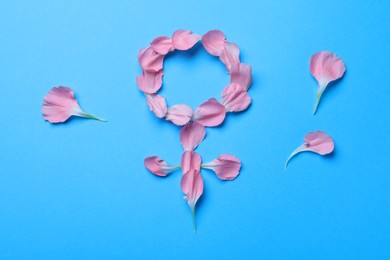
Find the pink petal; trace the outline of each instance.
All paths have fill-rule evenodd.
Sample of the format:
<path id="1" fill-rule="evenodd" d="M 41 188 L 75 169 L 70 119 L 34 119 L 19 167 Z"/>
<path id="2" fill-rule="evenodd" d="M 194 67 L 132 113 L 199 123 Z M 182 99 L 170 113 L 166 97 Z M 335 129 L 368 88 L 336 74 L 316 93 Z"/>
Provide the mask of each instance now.
<path id="1" fill-rule="evenodd" d="M 187 172 L 188 170 L 193 169 L 199 171 L 200 171 L 201 162 L 201 158 L 199 154 L 193 151 L 192 151 L 186 150 L 188 151 L 184 151 L 184 152 L 181 159 L 181 166 L 183 174 Z"/>
<path id="2" fill-rule="evenodd" d="M 178 166 L 172 166 L 168 165 L 165 161 L 161 159 L 157 156 L 151 156 L 144 159 L 144 164 L 147 169 L 155 175 L 164 177 L 165 176 L 169 173 L 179 168 Z"/>
<path id="3" fill-rule="evenodd" d="M 240 63 L 239 57 L 240 53 L 240 51 L 238 47 L 235 43 L 230 43 L 226 45 L 225 45 L 223 50 L 220 55 L 219 58 L 225 65 L 228 72 L 230 73 L 233 65 L 236 65 Z"/>
<path id="4" fill-rule="evenodd" d="M 157 72 L 162 71 L 163 63 L 164 56 L 158 53 L 150 46 L 144 48 L 139 51 L 138 55 L 138 59 L 140 64 L 144 71 Z"/>
<path id="5" fill-rule="evenodd" d="M 175 49 L 182 50 L 187 50 L 193 47 L 201 38 L 201 36 L 196 34 L 191 34 L 193 33 L 189 30 L 179 30 L 175 31 L 172 37 L 173 46 Z"/>
<path id="6" fill-rule="evenodd" d="M 227 154 L 223 154 L 219 156 L 219 157 L 212 161 L 208 163 L 202 165 L 202 168 L 213 170 L 216 174 L 221 180 L 232 180 L 238 176 L 241 167 L 241 163 L 239 159 L 237 157 Z"/>
<path id="7" fill-rule="evenodd" d="M 327 86 L 329 82 L 336 80 L 342 77 L 346 69 L 344 64 L 342 60 L 334 54 L 328 51 L 322 51 L 315 54 L 311 57 L 310 64 L 310 68 L 311 74 L 315 77 L 318 82 L 319 88 L 318 86 L 317 97 L 314 111 L 314 115 L 315 114 L 323 92 Z"/>
<path id="8" fill-rule="evenodd" d="M 190 122 L 182 128 L 180 132 L 180 139 L 183 147 L 185 151 L 192 151 L 202 142 L 205 137 L 206 133 L 204 126 L 197 122 Z"/>
<path id="9" fill-rule="evenodd" d="M 221 31 L 217 30 L 212 30 L 204 34 L 202 38 L 202 42 L 204 47 L 211 55 L 218 56 L 221 54 L 224 49 L 225 45 L 229 44 L 228 43 L 225 36 Z"/>
<path id="10" fill-rule="evenodd" d="M 189 107 L 187 105 L 181 104 L 179 105 L 175 105 L 171 107 L 168 108 L 166 116 L 166 120 L 170 121 L 176 125 L 181 126 L 187 124 L 190 120 L 193 114 L 193 110 Z"/>
<path id="11" fill-rule="evenodd" d="M 244 90 L 248 90 L 252 82 L 252 70 L 251 66 L 243 63 L 239 63 L 232 66 L 231 73 L 230 77 L 231 83 L 237 83 L 241 85 Z"/>
<path id="12" fill-rule="evenodd" d="M 165 73 L 161 70 L 157 72 L 146 71 L 144 70 L 141 75 L 139 75 L 136 79 L 138 86 L 139 89 L 145 93 L 151 94 L 155 93 L 161 88 L 162 84 L 162 78 L 164 74 Z"/>
<path id="13" fill-rule="evenodd" d="M 232 112 L 237 112 L 242 111 L 248 108 L 248 107 L 251 103 L 251 99 L 247 92 L 237 83 L 231 83 L 223 90 L 222 97 L 222 103 L 225 107 L 227 111 Z"/>
<path id="14" fill-rule="evenodd" d="M 164 118 L 167 112 L 167 107 L 165 98 L 156 94 L 146 94 L 147 103 L 150 109 L 158 118 Z"/>
<path id="15" fill-rule="evenodd" d="M 215 98 L 211 98 L 199 106 L 194 112 L 193 120 L 197 122 L 198 122 L 204 126 L 212 127 L 220 124 L 224 121 L 226 113 L 226 110 L 224 106 L 218 102 Z"/>
<path id="16" fill-rule="evenodd" d="M 172 43 L 172 39 L 166 36 L 162 36 L 155 38 L 151 43 L 151 47 L 152 47 L 154 51 L 162 55 L 165 55 L 169 52 L 174 50 Z"/>

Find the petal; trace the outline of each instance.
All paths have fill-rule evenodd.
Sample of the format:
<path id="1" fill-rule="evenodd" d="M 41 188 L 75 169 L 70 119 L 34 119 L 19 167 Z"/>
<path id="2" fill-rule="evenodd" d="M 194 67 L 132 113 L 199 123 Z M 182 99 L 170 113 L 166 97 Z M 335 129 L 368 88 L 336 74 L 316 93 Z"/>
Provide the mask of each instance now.
<path id="1" fill-rule="evenodd" d="M 202 142 L 205 137 L 206 133 L 204 126 L 197 122 L 190 122 L 182 128 L 180 132 L 180 139 L 183 147 L 185 151 L 192 151 Z"/>
<path id="2" fill-rule="evenodd" d="M 199 154 L 193 151 L 185 151 L 182 156 L 181 161 L 181 166 L 183 174 L 187 172 L 188 170 L 193 169 L 199 171 L 200 171 L 201 162 L 201 158 Z"/>
<path id="3" fill-rule="evenodd" d="M 305 139 L 305 143 L 308 149 L 308 150 L 312 151 L 321 155 L 325 155 L 331 153 L 334 149 L 334 144 L 333 140 L 329 135 L 324 132 L 320 131 L 315 131 L 317 132 L 311 132 L 306 135 L 304 139 Z"/>
<path id="4" fill-rule="evenodd" d="M 181 126 L 187 124 L 190 120 L 193 114 L 193 110 L 189 107 L 187 105 L 181 104 L 179 105 L 175 105 L 171 107 L 168 108 L 166 116 L 166 120 L 170 121 L 176 125 Z"/>
<path id="5" fill-rule="evenodd" d="M 220 124 L 224 121 L 226 113 L 226 110 L 224 106 L 218 102 L 215 98 L 211 98 L 199 106 L 194 112 L 193 120 L 197 122 L 198 122 L 204 126 L 212 127 Z"/>
<path id="6" fill-rule="evenodd" d="M 227 111 L 232 112 L 237 112 L 242 111 L 248 108 L 248 107 L 251 103 L 251 99 L 247 92 L 237 83 L 231 83 L 223 90 L 222 97 L 222 103 L 225 107 Z"/>
<path id="7" fill-rule="evenodd" d="M 225 45 L 223 50 L 220 55 L 219 58 L 225 65 L 228 72 L 230 73 L 233 65 L 236 65 L 240 63 L 239 57 L 240 53 L 240 51 L 238 47 L 235 43 L 230 43 L 226 45 Z"/>
<path id="8" fill-rule="evenodd" d="M 161 88 L 162 84 L 162 78 L 164 74 L 165 73 L 161 70 L 158 72 L 146 71 L 144 70 L 141 75 L 139 75 L 136 79 L 138 86 L 139 89 L 145 93 L 151 94 L 155 93 Z"/>
<path id="9" fill-rule="evenodd" d="M 175 31 L 172 37 L 173 46 L 175 49 L 182 50 L 187 50 L 193 47 L 201 38 L 201 36 L 197 34 L 191 34 L 193 33 L 189 30 L 179 30 Z"/>
<path id="10" fill-rule="evenodd" d="M 202 38 L 202 42 L 204 47 L 211 55 L 218 56 L 221 54 L 224 49 L 225 45 L 229 44 L 228 43 L 225 36 L 221 31 L 217 30 L 212 30 L 204 34 Z"/>
<path id="11" fill-rule="evenodd" d="M 219 157 L 212 161 L 208 163 L 202 165 L 202 168 L 204 168 L 212 170 L 216 173 L 217 177 L 221 179 L 222 180 L 232 180 L 238 176 L 241 167 L 241 163 L 239 159 L 237 157 L 227 154 L 223 154 L 219 156 Z"/>
<path id="12" fill-rule="evenodd" d="M 251 66 L 243 63 L 239 63 L 232 66 L 231 73 L 230 77 L 231 83 L 237 83 L 241 85 L 244 90 L 248 90 L 252 82 L 252 70 Z"/>
<path id="13" fill-rule="evenodd" d="M 155 38 L 151 43 L 151 47 L 152 47 L 154 51 L 162 55 L 166 55 L 169 52 L 174 50 L 173 46 L 172 45 L 172 39 L 166 36 L 162 36 Z"/>
<path id="14" fill-rule="evenodd" d="M 157 156 L 151 156 L 144 159 L 144 164 L 147 169 L 155 175 L 164 177 L 165 176 L 169 173 L 179 168 L 178 166 L 172 166 L 168 165 L 165 161 L 161 159 Z"/>
<path id="15" fill-rule="evenodd" d="M 144 71 L 157 72 L 162 71 L 163 63 L 164 56 L 158 53 L 150 46 L 144 48 L 139 51 L 138 55 L 138 59 L 140 64 Z"/>
<path id="16" fill-rule="evenodd" d="M 167 107 L 165 98 L 156 94 L 148 94 L 146 95 L 147 101 L 147 103 L 151 111 L 159 118 L 164 118 L 167 112 Z"/>

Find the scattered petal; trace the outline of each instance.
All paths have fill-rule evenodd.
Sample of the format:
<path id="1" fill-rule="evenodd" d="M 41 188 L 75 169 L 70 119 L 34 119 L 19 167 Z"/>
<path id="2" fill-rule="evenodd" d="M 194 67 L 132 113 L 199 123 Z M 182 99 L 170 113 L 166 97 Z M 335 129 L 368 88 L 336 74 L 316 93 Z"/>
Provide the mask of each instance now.
<path id="1" fill-rule="evenodd" d="M 252 70 L 251 66 L 243 63 L 239 63 L 232 66 L 231 73 L 230 77 L 231 83 L 237 83 L 241 85 L 244 90 L 248 90 L 252 82 Z"/>
<path id="2" fill-rule="evenodd" d="M 310 64 L 310 69 L 311 73 L 318 83 L 317 97 L 314 110 L 314 114 L 315 114 L 323 92 L 329 83 L 342 77 L 346 69 L 344 64 L 342 60 L 334 54 L 328 51 L 322 51 L 317 53 L 316 53 L 311 57 Z"/>
<path id="3" fill-rule="evenodd" d="M 236 65 L 240 63 L 239 57 L 240 53 L 240 51 L 238 47 L 235 43 L 230 43 L 226 45 L 225 45 L 223 50 L 220 55 L 219 58 L 225 65 L 228 72 L 230 73 L 233 65 Z"/>
<path id="4" fill-rule="evenodd" d="M 164 97 L 156 94 L 146 94 L 147 103 L 151 111 L 159 118 L 164 118 L 167 113 L 167 108 L 166 101 Z"/>
<path id="5" fill-rule="evenodd" d="M 181 167 L 177 166 L 172 166 L 168 165 L 165 161 L 161 159 L 157 156 L 151 156 L 144 159 L 144 164 L 147 169 L 154 174 L 158 176 L 162 176 L 162 177 L 166 176 L 171 172 Z"/>
<path id="6" fill-rule="evenodd" d="M 201 163 L 201 158 L 199 154 L 193 151 L 192 151 L 186 150 L 188 151 L 184 151 L 184 152 L 181 159 L 181 166 L 183 174 L 187 172 L 188 170 L 193 169 L 199 171 L 200 171 Z"/>
<path id="7" fill-rule="evenodd" d="M 58 123 L 65 122 L 69 117 L 74 116 L 84 117 L 106 122 L 106 120 L 96 117 L 83 111 L 82 110 L 74 96 L 74 91 L 70 88 L 62 86 L 52 88 L 46 95 L 45 95 L 42 108 L 42 112 L 44 119 L 52 123 Z"/>
<path id="8" fill-rule="evenodd" d="M 218 178 L 222 180 L 232 180 L 238 176 L 241 167 L 241 163 L 239 159 L 237 157 L 227 154 L 222 154 L 217 158 L 212 161 L 205 164 L 202 164 L 201 167 L 204 168 L 209 169 L 215 172 Z"/>
<path id="9" fill-rule="evenodd" d="M 226 110 L 224 106 L 218 102 L 215 98 L 211 98 L 202 104 L 198 107 L 196 109 L 194 112 L 193 121 L 194 121 L 198 122 L 204 126 L 211 127 L 216 126 L 220 124 L 224 121 L 226 114 Z"/>
<path id="10" fill-rule="evenodd" d="M 231 83 L 223 90 L 222 97 L 222 104 L 226 107 L 226 111 L 233 112 L 237 112 L 242 111 L 248 108 L 248 107 L 251 103 L 251 99 L 247 92 L 237 83 Z"/>
<path id="11" fill-rule="evenodd" d="M 162 84 L 162 78 L 164 74 L 163 70 L 161 70 L 157 72 L 146 71 L 144 70 L 141 75 L 139 75 L 136 79 L 138 86 L 139 89 L 145 93 L 151 94 L 155 93 L 161 88 Z"/>
<path id="12" fill-rule="evenodd" d="M 289 162 L 295 155 L 301 152 L 308 151 L 316 153 L 322 155 L 330 154 L 334 149 L 334 144 L 333 140 L 329 135 L 324 132 L 320 131 L 315 131 L 317 132 L 310 132 L 304 137 L 305 142 L 293 152 L 287 160 L 285 165 L 285 169 L 286 169 Z"/>
<path id="13" fill-rule="evenodd" d="M 190 122 L 182 128 L 180 132 L 180 139 L 183 147 L 185 151 L 192 151 L 202 142 L 205 137 L 206 133 L 204 126 L 197 122 Z"/>
<path id="14" fill-rule="evenodd" d="M 151 42 L 151 46 L 155 52 L 159 53 L 161 55 L 165 55 L 169 52 L 174 50 L 172 43 L 172 39 L 166 36 L 161 36 L 156 38 Z"/>
<path id="15" fill-rule="evenodd" d="M 191 34 L 193 33 L 189 30 L 179 30 L 175 31 L 172 37 L 173 46 L 175 49 L 182 50 L 187 50 L 193 47 L 201 38 L 201 36 L 197 34 Z"/>
<path id="16" fill-rule="evenodd" d="M 150 46 L 144 48 L 139 51 L 138 55 L 138 59 L 140 64 L 144 71 L 157 72 L 159 72 L 163 67 L 163 60 L 165 56 L 158 53 Z"/>
<path id="17" fill-rule="evenodd" d="M 225 36 L 221 31 L 217 30 L 212 30 L 204 34 L 202 38 L 202 42 L 204 47 L 211 55 L 218 56 L 221 54 L 224 49 L 225 45 L 229 44 L 228 43 Z"/>
<path id="18" fill-rule="evenodd" d="M 176 125 L 181 126 L 187 124 L 190 120 L 193 114 L 193 110 L 189 107 L 187 105 L 181 104 L 179 105 L 175 105 L 171 107 L 168 108 L 166 116 L 166 120 L 170 121 Z"/>

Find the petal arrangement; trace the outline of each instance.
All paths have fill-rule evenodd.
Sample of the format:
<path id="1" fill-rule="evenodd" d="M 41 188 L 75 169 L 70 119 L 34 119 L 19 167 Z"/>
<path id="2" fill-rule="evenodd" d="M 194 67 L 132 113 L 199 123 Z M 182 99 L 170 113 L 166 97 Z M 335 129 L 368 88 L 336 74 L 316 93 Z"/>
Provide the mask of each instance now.
<path id="1" fill-rule="evenodd" d="M 142 48 L 139 52 L 138 57 L 139 63 L 142 68 L 142 74 L 138 76 L 136 80 L 138 87 L 146 96 L 147 104 L 150 110 L 159 118 L 163 118 L 182 128 L 180 132 L 180 138 L 184 151 L 182 155 L 180 166 L 170 166 L 163 160 L 156 156 L 147 157 L 144 161 L 145 167 L 157 176 L 165 176 L 172 171 L 178 168 L 182 169 L 183 175 L 180 185 L 191 210 L 195 228 L 195 206 L 203 191 L 204 184 L 200 172 L 201 168 L 213 170 L 220 180 L 232 180 L 238 176 L 241 165 L 240 160 L 234 156 L 225 154 L 208 163 L 202 164 L 201 156 L 193 150 L 204 140 L 206 133 L 205 127 L 214 127 L 220 125 L 225 119 L 227 112 L 238 112 L 246 110 L 251 105 L 251 98 L 247 92 L 252 82 L 252 67 L 239 61 L 240 50 L 235 43 L 229 43 L 223 33 L 218 30 L 212 30 L 201 36 L 188 30 L 178 30 L 173 33 L 172 37 L 162 36 L 155 38 L 148 47 Z M 164 97 L 157 94 L 162 85 L 164 59 L 167 54 L 175 50 L 185 51 L 190 49 L 200 41 L 207 52 L 214 56 L 218 56 L 220 60 L 225 66 L 227 71 L 230 75 L 230 83 L 224 88 L 220 101 L 214 98 L 209 99 L 194 109 L 184 104 L 168 106 Z"/>

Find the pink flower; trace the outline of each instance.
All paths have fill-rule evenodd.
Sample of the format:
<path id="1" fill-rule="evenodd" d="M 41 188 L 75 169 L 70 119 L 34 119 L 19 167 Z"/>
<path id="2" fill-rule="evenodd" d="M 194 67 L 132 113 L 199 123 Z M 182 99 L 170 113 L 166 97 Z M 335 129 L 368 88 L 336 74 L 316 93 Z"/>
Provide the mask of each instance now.
<path id="1" fill-rule="evenodd" d="M 151 156 L 144 159 L 144 164 L 147 169 L 154 174 L 158 176 L 164 177 L 171 172 L 181 167 L 177 166 L 172 166 L 168 165 L 165 161 L 161 159 L 157 156 Z"/>
<path id="2" fill-rule="evenodd" d="M 237 83 L 241 85 L 244 90 L 248 90 L 252 82 L 252 69 L 250 65 L 249 65 L 241 63 L 237 64 L 234 64 L 232 67 L 230 77 L 231 83 Z"/>
<path id="3" fill-rule="evenodd" d="M 156 94 L 146 94 L 147 103 L 150 110 L 159 118 L 164 118 L 167 113 L 167 107 L 165 98 Z"/>
<path id="4" fill-rule="evenodd" d="M 189 107 L 187 105 L 181 104 L 179 105 L 175 105 L 171 107 L 168 108 L 166 116 L 166 120 L 170 121 L 176 125 L 181 126 L 187 124 L 190 120 L 193 114 L 193 110 Z"/>
<path id="5" fill-rule="evenodd" d="M 241 163 L 239 159 L 237 157 L 227 154 L 222 154 L 217 158 L 210 162 L 201 165 L 202 168 L 204 168 L 212 170 L 216 173 L 217 177 L 221 179 L 222 180 L 232 180 L 238 176 L 241 167 Z"/>
<path id="6" fill-rule="evenodd" d="M 183 174 L 184 174 L 191 169 L 198 170 L 196 171 L 200 171 L 201 163 L 201 158 L 199 154 L 193 151 L 187 150 L 182 154 L 181 162 L 181 166 Z"/>
<path id="7" fill-rule="evenodd" d="M 223 52 L 224 48 L 228 43 L 225 36 L 221 31 L 217 30 L 212 30 L 203 35 L 202 40 L 203 45 L 207 52 L 209 52 L 211 55 L 218 56 Z"/>
<path id="8" fill-rule="evenodd" d="M 315 131 L 317 132 L 309 132 L 304 138 L 305 142 L 293 152 L 287 160 L 285 165 L 285 169 L 286 169 L 289 162 L 295 155 L 301 152 L 308 151 L 316 153 L 321 155 L 325 155 L 331 153 L 334 149 L 334 143 L 332 138 L 324 132 L 320 131 Z"/>
<path id="9" fill-rule="evenodd" d="M 161 87 L 162 85 L 162 78 L 164 74 L 163 70 L 157 71 L 159 72 L 146 71 L 144 70 L 141 75 L 139 75 L 136 79 L 137 85 L 138 83 L 138 88 L 145 93 L 152 94 L 156 93 Z"/>
<path id="10" fill-rule="evenodd" d="M 138 59 L 141 66 L 144 71 L 155 72 L 159 72 L 163 67 L 163 60 L 165 56 L 160 54 L 154 50 L 151 46 L 149 46 L 141 49 L 138 54 Z"/>
<path id="11" fill-rule="evenodd" d="M 239 57 L 240 53 L 240 51 L 238 47 L 235 43 L 230 43 L 226 45 L 225 45 L 223 50 L 220 55 L 219 58 L 225 65 L 228 72 L 230 73 L 232 68 L 232 66 L 236 65 L 240 63 Z"/>
<path id="12" fill-rule="evenodd" d="M 204 126 L 211 127 L 216 126 L 220 124 L 224 121 L 226 114 L 226 110 L 224 106 L 218 102 L 215 98 L 211 98 L 199 106 L 194 112 L 192 120 L 198 122 Z"/>
<path id="13" fill-rule="evenodd" d="M 205 137 L 206 133 L 204 126 L 197 122 L 190 122 L 182 128 L 180 132 L 180 139 L 183 147 L 185 151 L 192 151 L 202 142 Z"/>
<path id="14" fill-rule="evenodd" d="M 316 102 L 314 110 L 314 114 L 315 114 L 323 92 L 329 83 L 338 79 L 342 77 L 346 69 L 344 64 L 342 60 L 334 54 L 328 51 L 322 51 L 315 54 L 311 57 L 310 64 L 310 69 L 311 73 L 318 83 L 318 89 Z"/>
<path id="15" fill-rule="evenodd" d="M 251 99 L 247 92 L 237 83 L 231 83 L 223 90 L 222 97 L 222 104 L 226 107 L 226 111 L 233 112 L 239 112 L 244 110 L 248 108 L 248 107 L 251 103 Z"/>
<path id="16" fill-rule="evenodd" d="M 45 95 L 43 103 L 42 112 L 44 119 L 52 123 L 60 123 L 65 121 L 72 116 L 76 116 L 93 119 L 101 121 L 106 122 L 106 120 L 96 117 L 83 111 L 82 110 L 74 96 L 74 91 L 70 88 L 62 86 L 53 88 Z"/>

